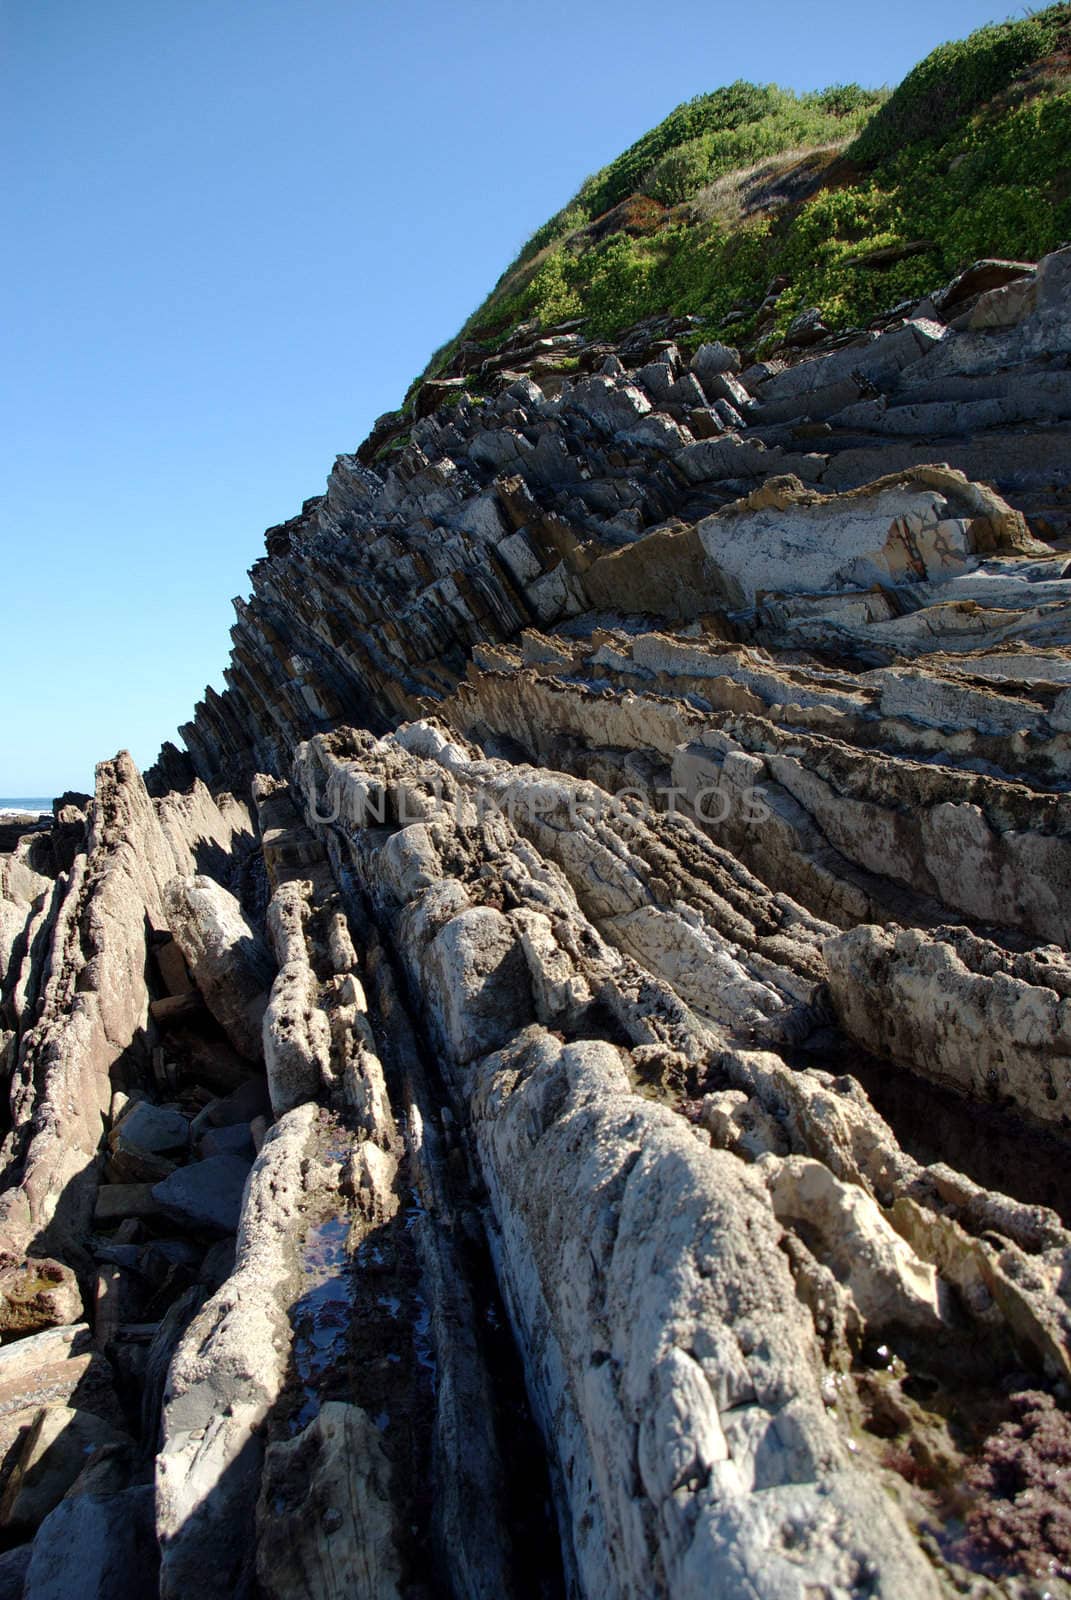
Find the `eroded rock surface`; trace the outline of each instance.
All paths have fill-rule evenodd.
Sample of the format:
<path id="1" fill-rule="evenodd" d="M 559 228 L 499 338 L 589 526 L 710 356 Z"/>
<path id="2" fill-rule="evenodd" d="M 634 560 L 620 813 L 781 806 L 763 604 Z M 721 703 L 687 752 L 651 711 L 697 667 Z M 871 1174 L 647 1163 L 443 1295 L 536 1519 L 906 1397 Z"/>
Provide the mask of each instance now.
<path id="1" fill-rule="evenodd" d="M 165 889 L 165 904 L 169 923 L 194 980 L 209 1007 L 240 1054 L 255 1062 L 260 1054 L 260 1031 L 273 969 L 265 946 L 245 917 L 236 898 L 209 876 L 200 875 L 173 879 Z"/>
<path id="2" fill-rule="evenodd" d="M 0 1474 L 12 1583 L 31 1595 L 273 1596 L 674 1597 L 1033 1596 L 1068 1593 L 1071 1236 L 1067 1231 L 1071 1007 L 1070 252 L 1039 263 L 994 263 L 849 339 L 812 341 L 747 368 L 726 345 L 695 346 L 686 320 L 636 329 L 613 351 L 571 327 L 518 338 L 492 359 L 434 384 L 333 467 L 326 492 L 267 535 L 225 677 L 144 782 L 125 754 L 99 768 L 96 795 L 58 801 L 54 822 L 0 854 L 0 1058 L 9 1088 L 0 1197 Z"/>

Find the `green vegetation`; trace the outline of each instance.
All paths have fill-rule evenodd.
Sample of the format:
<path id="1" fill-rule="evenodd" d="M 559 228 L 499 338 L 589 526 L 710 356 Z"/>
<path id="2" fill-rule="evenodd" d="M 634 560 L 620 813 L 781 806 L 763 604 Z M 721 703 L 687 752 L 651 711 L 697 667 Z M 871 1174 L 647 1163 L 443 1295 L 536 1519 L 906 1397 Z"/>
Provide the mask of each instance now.
<path id="1" fill-rule="evenodd" d="M 787 149 L 841 141 L 858 130 L 886 96 L 882 91 L 865 91 L 855 86 L 838 86 L 802 97 L 772 85 L 762 87 L 740 81 L 684 103 L 616 160 L 585 182 L 575 199 L 532 238 L 518 257 L 521 263 L 584 223 L 603 215 L 635 193 L 643 193 L 667 205 L 681 203 L 724 172 Z"/>
<path id="2" fill-rule="evenodd" d="M 700 315 L 703 334 L 724 333 L 744 342 L 781 333 L 799 310 L 816 305 L 832 327 L 854 326 L 903 299 L 921 295 L 982 255 L 1032 259 L 1071 238 L 1071 5 L 1064 2 L 1023 19 L 990 26 L 932 52 L 892 94 L 845 84 L 807 95 L 740 82 L 686 102 L 583 186 L 573 200 L 534 235 L 459 336 L 494 349 L 521 323 L 549 324 L 581 316 L 588 331 L 609 336 L 645 317 L 664 313 Z M 772 313 L 759 311 L 769 283 L 778 275 L 789 280 Z M 447 371 L 456 340 L 432 357 L 428 373 Z"/>
<path id="3" fill-rule="evenodd" d="M 873 119 L 852 150 L 857 160 L 866 161 L 893 155 L 906 144 L 939 139 L 986 102 L 1009 87 L 1018 74 L 1056 49 L 1068 26 L 1068 7 L 1059 4 L 1026 19 L 980 28 L 966 39 L 941 45 L 910 72 L 887 105 Z"/>

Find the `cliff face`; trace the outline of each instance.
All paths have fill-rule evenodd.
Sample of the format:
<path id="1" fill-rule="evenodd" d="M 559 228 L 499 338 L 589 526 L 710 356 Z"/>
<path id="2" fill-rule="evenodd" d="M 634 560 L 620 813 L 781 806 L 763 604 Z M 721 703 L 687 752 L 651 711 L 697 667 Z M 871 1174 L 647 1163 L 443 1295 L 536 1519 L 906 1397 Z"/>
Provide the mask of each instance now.
<path id="1" fill-rule="evenodd" d="M 1071 250 L 1030 265 L 989 260 L 854 336 L 821 334 L 750 365 L 679 318 L 638 325 L 611 345 L 572 325 L 524 331 L 484 361 L 479 402 L 459 378 L 424 383 L 410 418 L 387 420 L 292 521 L 272 529 L 237 617 L 227 678 L 143 781 L 126 756 L 101 765 L 95 798 L 0 859 L 0 1041 L 11 1086 L 0 1203 L 0 1425 L 4 1450 L 0 1578 L 27 1596 L 616 1596 L 911 1596 L 1067 1593 L 1071 1266 L 1066 1159 L 1071 1113 L 1071 578 Z"/>
<path id="2" fill-rule="evenodd" d="M 1063 566 L 1049 543 L 1067 534 L 1071 396 L 1066 363 L 1069 253 L 1060 251 L 1039 266 L 981 262 L 939 293 L 868 330 L 741 370 L 732 348 L 707 343 L 686 363 L 674 339 L 691 333 L 689 322 L 641 326 L 616 348 L 555 328 L 499 354 L 482 375 L 495 397 L 474 404 L 461 386 L 429 381 L 416 395 L 417 421 L 390 446 L 338 458 L 325 493 L 267 536 L 268 556 L 252 568 L 253 594 L 238 610 L 226 691 L 208 696 L 182 735 L 204 780 L 243 780 L 254 768 L 285 773 L 295 743 L 343 720 L 378 731 L 434 709 L 463 732 L 472 724 L 466 681 L 480 683 L 481 648 L 514 640 L 527 628 L 556 628 L 576 643 L 615 628 L 636 634 L 630 615 L 728 647 L 722 669 L 695 667 L 701 678 L 724 678 L 749 649 L 814 652 L 848 675 L 830 709 L 847 715 L 851 693 L 862 722 L 875 721 L 869 745 L 887 741 L 873 713 L 893 704 L 889 675 L 852 685 L 849 667 L 893 669 L 907 710 L 906 664 L 927 657 L 930 670 L 966 674 L 978 653 L 1043 650 L 1057 635 Z M 978 741 L 1027 724 L 992 709 Z M 938 734 L 918 734 L 914 749 L 937 748 Z M 559 369 L 563 349 L 580 371 L 568 378 Z M 611 673 L 611 654 L 594 670 Z"/>

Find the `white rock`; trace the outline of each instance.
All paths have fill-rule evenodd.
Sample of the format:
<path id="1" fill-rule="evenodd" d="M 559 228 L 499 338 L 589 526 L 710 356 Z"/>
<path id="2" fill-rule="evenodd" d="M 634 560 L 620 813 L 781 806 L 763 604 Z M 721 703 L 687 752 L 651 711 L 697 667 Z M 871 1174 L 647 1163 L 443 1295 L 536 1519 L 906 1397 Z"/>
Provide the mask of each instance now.
<path id="1" fill-rule="evenodd" d="M 260 1587 L 267 1600 L 391 1600 L 402 1593 L 402 1565 L 394 1543 L 394 1520 L 390 1489 L 390 1468 L 376 1424 L 357 1406 L 334 1401 L 323 1404 L 317 1417 L 295 1438 L 274 1443 L 267 1450 L 258 1512 L 257 1569 Z"/>
<path id="2" fill-rule="evenodd" d="M 428 989 L 446 1041 L 455 1061 L 461 1066 L 497 1047 L 532 1018 L 532 1002 L 525 960 L 515 932 L 508 919 L 493 908 L 481 907 L 463 911 L 445 925 L 429 946 L 426 958 Z"/>
<path id="3" fill-rule="evenodd" d="M 200 874 L 169 881 L 165 894 L 168 922 L 203 997 L 237 1050 L 249 1060 L 258 1060 L 261 1053 L 260 1031 L 272 978 L 272 963 L 264 945 L 243 914 L 239 901 L 214 880 Z"/>
<path id="4" fill-rule="evenodd" d="M 817 1256 L 848 1287 L 862 1317 L 874 1332 L 897 1325 L 935 1333 L 942 1323 L 938 1281 L 933 1266 L 921 1261 L 885 1218 L 874 1200 L 859 1186 L 839 1180 L 819 1161 L 797 1155 L 782 1159 L 766 1155 L 758 1163 L 768 1186 L 776 1215 L 783 1222 L 805 1224 L 807 1238 L 818 1237 Z"/>
<path id="5" fill-rule="evenodd" d="M 935 1597 L 937 1584 L 890 1498 L 851 1467 L 820 1399 L 811 1331 L 777 1241 L 779 1229 L 760 1180 L 731 1155 L 704 1150 L 674 1113 L 631 1094 L 619 1051 L 597 1042 L 563 1046 L 535 1030 L 473 1070 L 476 1145 L 497 1225 L 492 1248 L 528 1363 L 528 1383 L 558 1467 L 558 1487 L 567 1509 L 570 1551 L 582 1593 L 702 1597 L 721 1592 L 802 1600 L 820 1586 L 846 1594 L 863 1562 L 878 1593 Z"/>
<path id="6" fill-rule="evenodd" d="M 919 930 L 862 926 L 827 941 L 831 997 L 844 1029 L 876 1054 L 890 1056 L 913 1070 L 982 1102 L 1001 1097 L 1038 1122 L 1063 1127 L 1071 1097 L 1071 967 L 1062 951 L 1051 950 L 1044 960 L 1016 957 L 962 929 L 939 930 L 934 936 Z"/>
<path id="7" fill-rule="evenodd" d="M 278 1115 L 317 1096 L 330 1077 L 331 1032 L 327 1018 L 320 1005 L 318 983 L 306 958 L 288 962 L 276 975 L 262 1023 L 262 1045 L 269 1090 L 273 1111 Z"/>
<path id="8" fill-rule="evenodd" d="M 164 1398 L 161 1448 L 156 1458 L 156 1515 L 162 1555 L 160 1600 L 183 1600 L 195 1593 L 207 1600 L 232 1600 L 248 1592 L 253 1555 L 252 1522 L 264 1450 L 260 1429 L 280 1393 L 286 1373 L 290 1341 L 288 1318 L 295 1246 L 310 1188 L 315 1188 L 319 1173 L 308 1157 L 316 1107 L 307 1104 L 287 1113 L 268 1134 L 251 1174 L 238 1238 L 235 1270 L 193 1320 L 180 1341 L 171 1364 Z"/>

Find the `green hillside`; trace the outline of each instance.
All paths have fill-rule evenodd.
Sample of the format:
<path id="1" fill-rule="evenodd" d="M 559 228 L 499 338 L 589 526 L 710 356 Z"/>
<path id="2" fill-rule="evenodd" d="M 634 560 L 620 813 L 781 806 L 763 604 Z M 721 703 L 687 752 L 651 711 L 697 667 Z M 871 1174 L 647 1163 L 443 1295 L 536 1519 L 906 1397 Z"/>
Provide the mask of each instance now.
<path id="1" fill-rule="evenodd" d="M 588 179 L 573 200 L 534 235 L 457 337 L 433 357 L 426 375 L 447 373 L 461 339 L 493 352 L 519 324 L 583 318 L 586 332 L 609 336 L 648 316 L 666 313 L 699 315 L 704 336 L 722 335 L 750 348 L 772 346 L 801 311 L 817 306 L 831 329 L 851 326 L 939 284 L 984 255 L 1033 260 L 1071 237 L 1071 5 L 1059 4 L 1022 19 L 989 26 L 932 52 L 892 93 L 843 84 L 805 95 L 741 81 L 685 103 L 608 166 Z"/>

